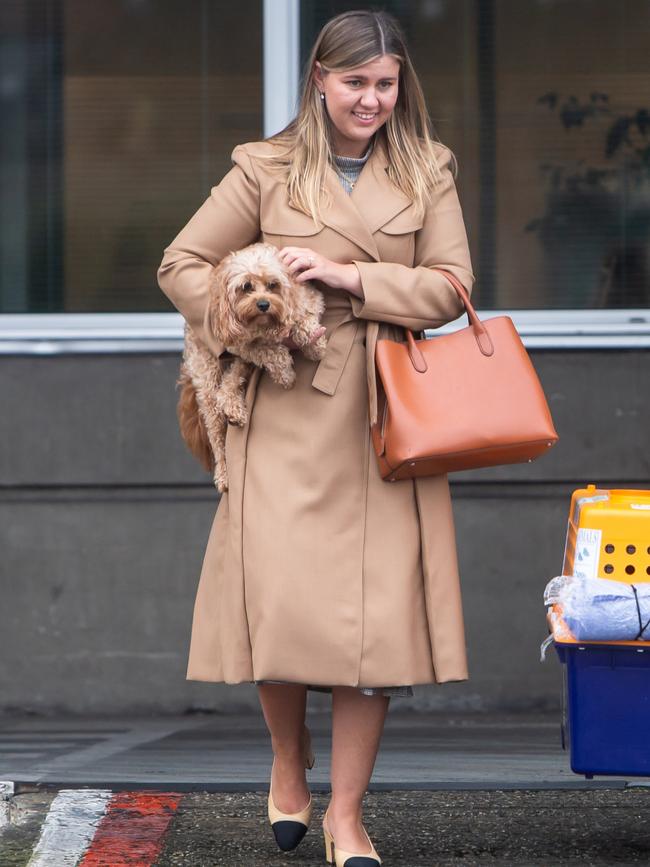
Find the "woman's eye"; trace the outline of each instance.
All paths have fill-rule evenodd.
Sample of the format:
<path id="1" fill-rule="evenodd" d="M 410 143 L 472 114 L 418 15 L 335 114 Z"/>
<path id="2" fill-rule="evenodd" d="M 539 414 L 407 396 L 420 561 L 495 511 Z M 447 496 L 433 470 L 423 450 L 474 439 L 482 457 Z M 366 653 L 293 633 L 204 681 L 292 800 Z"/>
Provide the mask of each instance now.
<path id="1" fill-rule="evenodd" d="M 384 89 L 387 89 L 391 87 L 392 83 L 391 81 L 383 81 L 378 84 Z M 355 86 L 361 84 L 361 80 L 349 80 L 347 83 L 352 86 Z"/>
<path id="2" fill-rule="evenodd" d="M 246 281 L 243 285 L 244 292 L 245 291 L 251 291 L 253 287 L 252 283 L 250 281 Z"/>

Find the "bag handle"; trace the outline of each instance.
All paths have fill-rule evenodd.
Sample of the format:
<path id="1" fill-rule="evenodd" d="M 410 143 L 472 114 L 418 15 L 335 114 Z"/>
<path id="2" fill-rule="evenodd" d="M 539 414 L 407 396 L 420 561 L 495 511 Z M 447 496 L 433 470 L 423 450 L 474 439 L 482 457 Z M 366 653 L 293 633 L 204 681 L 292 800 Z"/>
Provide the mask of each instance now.
<path id="1" fill-rule="evenodd" d="M 489 334 L 482 321 L 480 320 L 465 288 L 458 278 L 452 273 L 444 269 L 438 268 L 432 268 L 431 270 L 437 271 L 445 276 L 452 285 L 464 305 L 468 318 L 468 322 L 473 329 L 479 349 L 484 355 L 491 356 L 494 352 L 494 347 Z M 419 372 L 424 372 L 427 368 L 424 357 L 420 351 L 410 329 L 406 329 L 409 355 L 415 369 Z"/>
<path id="2" fill-rule="evenodd" d="M 379 323 L 372 321 L 367 325 L 366 340 L 369 354 L 368 367 L 369 404 L 369 414 L 373 437 L 377 437 L 378 447 L 383 453 L 383 437 L 381 433 L 378 416 L 379 404 L 379 397 L 378 392 L 381 381 L 377 373 L 374 354 L 376 345 Z M 469 322 L 473 329 L 479 349 L 484 355 L 489 356 L 495 352 L 490 336 L 477 314 L 471 302 L 466 289 L 454 274 L 441 268 L 432 268 L 445 276 L 452 285 L 465 306 Z M 409 356 L 414 368 L 419 372 L 425 372 L 427 368 L 426 361 L 411 330 L 406 328 L 406 332 Z"/>

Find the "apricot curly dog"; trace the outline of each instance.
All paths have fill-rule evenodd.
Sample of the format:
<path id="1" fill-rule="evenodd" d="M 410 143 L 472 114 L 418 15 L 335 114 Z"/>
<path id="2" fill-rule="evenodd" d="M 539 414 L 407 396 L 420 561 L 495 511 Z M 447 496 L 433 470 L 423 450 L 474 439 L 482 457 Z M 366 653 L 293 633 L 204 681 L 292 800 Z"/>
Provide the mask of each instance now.
<path id="1" fill-rule="evenodd" d="M 308 282 L 300 283 L 295 280 L 278 257 L 276 247 L 266 243 L 256 243 L 226 256 L 213 270 L 209 290 L 209 324 L 214 335 L 234 357 L 230 364 L 211 353 L 186 323 L 184 333 L 184 348 L 178 383 L 180 389 L 178 415 L 181 433 L 190 450 L 212 475 L 220 493 L 228 489 L 225 444 L 228 423 L 244 426 L 249 419 L 245 399 L 246 386 L 255 365 L 264 368 L 275 383 L 291 388 L 296 380 L 290 349 L 281 342 L 289 335 L 307 358 L 319 361 L 324 355 L 327 341 L 323 334 L 313 343 L 311 337 L 317 328 L 325 305 L 323 295 Z"/>

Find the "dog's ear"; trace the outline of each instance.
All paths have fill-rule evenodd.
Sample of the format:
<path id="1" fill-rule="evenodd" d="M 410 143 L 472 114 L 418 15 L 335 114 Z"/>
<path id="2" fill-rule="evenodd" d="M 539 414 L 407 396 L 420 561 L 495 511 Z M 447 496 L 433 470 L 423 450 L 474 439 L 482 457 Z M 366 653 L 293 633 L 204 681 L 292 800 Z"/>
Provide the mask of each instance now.
<path id="1" fill-rule="evenodd" d="M 211 329 L 216 338 L 226 345 L 230 345 L 243 336 L 244 331 L 234 311 L 234 294 L 228 286 L 228 277 L 230 272 L 229 263 L 223 263 L 213 271 L 209 300 L 210 308 L 209 320 Z"/>
<path id="2" fill-rule="evenodd" d="M 294 320 L 297 316 L 301 306 L 300 300 L 302 296 L 304 284 L 297 281 L 287 269 L 284 272 L 287 289 L 285 293 L 285 302 L 288 318 Z"/>

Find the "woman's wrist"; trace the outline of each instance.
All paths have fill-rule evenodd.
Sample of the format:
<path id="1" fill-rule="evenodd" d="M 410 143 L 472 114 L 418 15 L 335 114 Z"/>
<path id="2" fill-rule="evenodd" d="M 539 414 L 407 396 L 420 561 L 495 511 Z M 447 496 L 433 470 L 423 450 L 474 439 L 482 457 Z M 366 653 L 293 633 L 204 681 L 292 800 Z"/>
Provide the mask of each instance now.
<path id="1" fill-rule="evenodd" d="M 340 287 L 354 295 L 362 299 L 364 298 L 360 274 L 356 266 L 352 263 L 347 265 L 340 265 L 341 273 Z"/>

